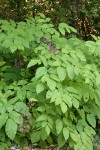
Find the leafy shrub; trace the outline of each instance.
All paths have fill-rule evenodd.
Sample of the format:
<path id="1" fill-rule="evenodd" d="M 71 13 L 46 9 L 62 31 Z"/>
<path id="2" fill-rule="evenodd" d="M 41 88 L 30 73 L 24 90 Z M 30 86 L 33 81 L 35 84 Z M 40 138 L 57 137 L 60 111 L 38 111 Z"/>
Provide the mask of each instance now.
<path id="1" fill-rule="evenodd" d="M 61 147 L 67 143 L 68 143 L 71 148 L 75 150 L 93 150 L 93 136 L 95 135 L 96 121 L 97 117 L 100 120 L 100 65 L 98 61 L 100 54 L 100 38 L 92 35 L 96 42 L 90 41 L 82 41 L 75 37 L 65 38 L 66 32 L 76 32 L 76 30 L 64 23 L 59 24 L 58 31 L 53 28 L 53 24 L 50 23 L 50 18 L 46 18 L 42 13 L 40 17 L 32 18 L 28 19 L 24 22 L 15 23 L 13 20 L 8 21 L 6 20 L 0 20 L 0 79 L 1 77 L 0 86 L 0 131 L 3 138 L 0 138 L 1 143 L 7 141 L 14 140 L 16 143 L 21 144 L 21 139 L 24 139 L 26 145 L 28 140 L 34 143 L 38 143 L 41 145 L 52 144 L 53 141 L 58 143 L 59 147 Z"/>

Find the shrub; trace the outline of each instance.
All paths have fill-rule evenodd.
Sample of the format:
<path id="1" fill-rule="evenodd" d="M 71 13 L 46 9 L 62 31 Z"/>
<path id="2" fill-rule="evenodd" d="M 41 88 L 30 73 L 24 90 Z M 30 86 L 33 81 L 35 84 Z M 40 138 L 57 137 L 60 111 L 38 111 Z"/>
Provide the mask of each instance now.
<path id="1" fill-rule="evenodd" d="M 100 54 L 100 37 L 96 37 L 92 35 L 95 41 L 84 41 L 80 40 L 76 37 L 66 38 L 66 30 L 68 33 L 72 32 L 76 32 L 76 30 L 64 23 L 59 24 L 58 30 L 55 30 L 50 22 L 50 18 L 45 18 L 44 14 L 40 14 L 40 17 L 30 18 L 23 22 L 16 23 L 12 20 L 9 21 L 5 20 L 0 20 L 0 79 L 1 77 L 0 86 L 0 130 L 3 138 L 0 138 L 1 143 L 8 143 L 4 141 L 10 141 L 12 140 L 21 145 L 21 139 L 25 139 L 25 143 L 30 140 L 33 143 L 39 143 L 40 145 L 51 144 L 54 142 L 58 143 L 58 146 L 61 147 L 67 143 L 72 149 L 77 150 L 93 150 L 93 137 L 95 134 L 96 123 L 96 119 L 100 119 L 100 65 L 98 61 Z"/>

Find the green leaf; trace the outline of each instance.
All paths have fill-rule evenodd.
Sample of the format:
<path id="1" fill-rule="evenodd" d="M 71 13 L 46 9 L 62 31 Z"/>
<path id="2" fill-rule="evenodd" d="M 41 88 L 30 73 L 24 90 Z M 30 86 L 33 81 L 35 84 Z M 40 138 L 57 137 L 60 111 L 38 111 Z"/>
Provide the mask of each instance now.
<path id="1" fill-rule="evenodd" d="M 91 114 L 87 114 L 87 120 L 92 127 L 95 128 L 96 126 L 96 121 L 95 117 Z"/>
<path id="2" fill-rule="evenodd" d="M 39 115 L 36 120 L 37 121 L 43 121 L 47 120 L 47 115 L 45 114 L 41 114 L 43 115 Z"/>
<path id="3" fill-rule="evenodd" d="M 47 120 L 46 120 L 42 122 L 42 128 L 46 127 L 47 123 Z"/>
<path id="4" fill-rule="evenodd" d="M 79 135 L 74 133 L 70 132 L 70 135 L 73 141 L 75 141 L 77 143 L 79 139 Z"/>
<path id="5" fill-rule="evenodd" d="M 11 98 L 8 102 L 9 105 L 13 105 L 19 100 L 18 97 L 13 97 L 15 98 Z"/>
<path id="6" fill-rule="evenodd" d="M 62 94 L 64 95 L 61 97 L 63 97 L 63 101 L 70 107 L 72 107 L 72 99 L 69 95 L 65 94 Z"/>
<path id="7" fill-rule="evenodd" d="M 48 79 L 47 82 L 47 84 L 50 90 L 53 90 L 51 91 L 55 90 L 56 86 L 56 82 L 54 80 L 50 79 Z"/>
<path id="8" fill-rule="evenodd" d="M 11 111 L 9 114 L 10 118 L 11 118 L 18 124 L 20 124 L 22 118 L 20 114 L 14 111 Z"/>
<path id="9" fill-rule="evenodd" d="M 88 77 L 85 78 L 85 82 L 86 84 L 90 83 L 90 78 Z"/>
<path id="10" fill-rule="evenodd" d="M 12 20 L 9 21 L 12 26 L 15 27 L 16 27 L 16 22 Z"/>
<path id="11" fill-rule="evenodd" d="M 17 123 L 12 119 L 8 119 L 6 123 L 5 130 L 8 137 L 12 140 L 14 139 L 17 132 Z"/>
<path id="12" fill-rule="evenodd" d="M 61 133 L 58 137 L 58 146 L 61 147 L 65 145 L 66 141 L 63 135 Z"/>
<path id="13" fill-rule="evenodd" d="M 100 84 L 100 75 L 96 77 L 96 83 L 98 87 Z"/>
<path id="14" fill-rule="evenodd" d="M 11 39 L 9 38 L 8 38 L 4 40 L 2 44 L 3 47 L 8 48 L 12 46 L 13 44 Z M 15 46 L 16 46 L 16 45 L 15 44 Z"/>
<path id="15" fill-rule="evenodd" d="M 36 110 L 40 112 L 43 112 L 47 109 L 43 106 L 39 106 Z"/>
<path id="16" fill-rule="evenodd" d="M 56 106 L 57 105 L 61 104 L 62 100 L 62 97 L 60 92 L 56 91 L 52 93 L 51 101 L 49 102 L 53 103 L 51 102 L 55 102 Z"/>
<path id="17" fill-rule="evenodd" d="M 52 91 L 48 90 L 46 94 L 46 99 L 47 99 L 51 98 L 52 94 Z"/>
<path id="18" fill-rule="evenodd" d="M 89 92 L 88 91 L 84 91 L 84 93 L 83 98 L 86 103 L 89 99 Z"/>
<path id="19" fill-rule="evenodd" d="M 61 132 L 63 128 L 63 124 L 62 120 L 58 119 L 56 121 L 56 128 L 57 134 L 58 136 Z"/>
<path id="20" fill-rule="evenodd" d="M 75 66 L 74 69 L 75 74 L 78 76 L 80 72 L 80 70 L 78 66 Z"/>
<path id="21" fill-rule="evenodd" d="M 45 130 L 48 136 L 50 133 L 50 127 L 47 125 L 46 124 Z"/>
<path id="22" fill-rule="evenodd" d="M 44 127 L 41 131 L 41 138 L 44 142 L 46 140 L 48 136 L 46 130 L 45 132 L 45 128 Z"/>
<path id="23" fill-rule="evenodd" d="M 47 141 L 51 146 L 53 143 L 53 137 L 49 136 L 47 137 Z"/>
<path id="24" fill-rule="evenodd" d="M 64 127 L 63 130 L 63 135 L 66 141 L 67 139 L 68 141 L 69 136 L 69 132 L 68 128 Z"/>
<path id="25" fill-rule="evenodd" d="M 17 49 L 18 48 L 14 45 L 12 45 L 11 44 L 10 49 L 12 53 L 16 51 Z"/>
<path id="26" fill-rule="evenodd" d="M 78 109 L 78 112 L 82 119 L 85 120 L 85 113 L 84 109 Z"/>
<path id="27" fill-rule="evenodd" d="M 62 82 L 66 77 L 66 69 L 63 67 L 57 67 L 57 73 L 59 77 L 59 78 Z"/>
<path id="28" fill-rule="evenodd" d="M 77 33 L 77 30 L 70 26 L 71 27 L 69 27 L 72 32 Z"/>
<path id="29" fill-rule="evenodd" d="M 84 55 L 83 56 L 83 52 L 82 54 L 80 50 L 80 53 L 79 50 L 76 54 L 78 58 L 82 61 L 86 61 L 86 59 Z"/>
<path id="30" fill-rule="evenodd" d="M 37 20 L 39 23 L 43 23 L 47 21 L 44 19 L 39 19 Z"/>
<path id="31" fill-rule="evenodd" d="M 13 110 L 13 105 L 8 104 L 6 107 L 6 109 L 9 113 L 10 112 Z"/>
<path id="32" fill-rule="evenodd" d="M 65 36 L 65 29 L 60 27 L 59 26 L 59 30 L 63 36 L 64 34 Z"/>
<path id="33" fill-rule="evenodd" d="M 81 140 L 80 139 L 78 143 L 74 145 L 74 149 L 77 150 L 86 150 L 82 147 L 84 146 Z"/>
<path id="34" fill-rule="evenodd" d="M 1 102 L 0 104 L 0 113 L 2 114 L 6 112 L 6 108 Z"/>
<path id="35" fill-rule="evenodd" d="M 20 38 L 15 38 L 14 41 L 14 45 L 20 50 L 24 50 L 24 48 L 22 44 L 22 39 Z"/>
<path id="36" fill-rule="evenodd" d="M 42 132 L 38 131 L 33 131 L 31 134 L 31 142 L 34 143 L 38 142 L 40 139 L 40 133 Z"/>
<path id="37" fill-rule="evenodd" d="M 28 108 L 26 104 L 22 102 L 18 102 L 14 105 L 14 109 L 18 112 L 20 112 L 24 114 L 28 114 L 29 113 Z"/>
<path id="38" fill-rule="evenodd" d="M 61 66 L 61 61 L 59 60 L 54 61 L 51 65 L 54 66 Z"/>
<path id="39" fill-rule="evenodd" d="M 33 59 L 32 58 L 28 64 L 27 68 L 29 68 L 37 64 L 39 60 L 36 58 Z"/>
<path id="40" fill-rule="evenodd" d="M 39 67 L 36 71 L 36 75 L 35 76 L 36 78 L 40 78 L 41 77 L 47 73 L 47 68 L 43 67 Z"/>
<path id="41" fill-rule="evenodd" d="M 29 49 L 29 45 L 28 41 L 23 39 L 23 46 Z"/>
<path id="42" fill-rule="evenodd" d="M 38 65 L 39 64 L 42 62 L 44 66 L 47 66 L 47 62 L 46 57 L 45 57 L 41 55 L 39 57 L 40 57 L 40 61 L 38 57 Z"/>
<path id="43" fill-rule="evenodd" d="M 51 78 L 56 81 L 60 82 L 60 80 L 58 76 L 54 74 L 50 74 L 50 78 Z"/>
<path id="44" fill-rule="evenodd" d="M 60 104 L 62 112 L 65 113 L 67 110 L 67 105 L 63 102 Z"/>
<path id="45" fill-rule="evenodd" d="M 70 31 L 69 27 L 66 27 L 66 30 L 69 34 L 70 32 Z"/>
<path id="46" fill-rule="evenodd" d="M 47 21 L 45 22 L 50 22 L 51 19 L 49 18 L 44 19 Z"/>
<path id="47" fill-rule="evenodd" d="M 18 99 L 23 101 L 24 99 L 25 101 L 26 95 L 26 91 L 20 88 L 19 90 L 18 88 L 17 95 Z"/>
<path id="48" fill-rule="evenodd" d="M 6 113 L 4 113 L 0 115 L 0 130 L 6 122 L 8 118 L 8 114 Z"/>
<path id="49" fill-rule="evenodd" d="M 33 102 L 37 102 L 38 100 L 36 98 L 32 97 L 28 99 L 30 100 L 28 101 Z"/>
<path id="50" fill-rule="evenodd" d="M 91 137 L 87 136 L 88 135 L 84 132 L 81 132 L 81 137 L 83 144 L 86 148 L 88 150 L 93 150 L 93 146 L 92 142 Z M 92 135 L 91 134 L 91 136 L 92 136 Z"/>
<path id="51" fill-rule="evenodd" d="M 60 23 L 59 25 L 59 29 L 60 28 L 64 30 L 65 28 L 67 32 L 70 33 L 70 26 L 69 26 L 65 23 Z"/>
<path id="52" fill-rule="evenodd" d="M 0 66 L 2 66 L 6 63 L 4 61 L 0 61 Z"/>
<path id="53" fill-rule="evenodd" d="M 72 86 L 69 86 L 68 85 L 67 90 L 69 93 L 73 93 L 78 94 L 77 90 L 73 87 Z"/>
<path id="54" fill-rule="evenodd" d="M 92 34 L 90 34 L 93 38 L 96 42 L 98 40 L 96 36 Z"/>
<path id="55" fill-rule="evenodd" d="M 67 70 L 69 78 L 72 80 L 74 76 L 74 71 L 72 66 L 71 65 L 67 65 Z"/>
<path id="56" fill-rule="evenodd" d="M 73 99 L 72 102 L 74 107 L 77 109 L 79 108 L 79 101 L 77 99 Z"/>
<path id="57" fill-rule="evenodd" d="M 26 85 L 28 82 L 25 80 L 19 80 L 18 84 L 16 85 Z"/>
<path id="58" fill-rule="evenodd" d="M 70 27 L 65 23 L 60 23 L 59 26 L 63 28 Z"/>
<path id="59" fill-rule="evenodd" d="M 41 82 L 36 85 L 36 90 L 37 94 L 43 91 L 44 91 L 44 84 Z"/>
<path id="60" fill-rule="evenodd" d="M 39 13 L 40 17 L 45 18 L 47 17 L 42 13 Z"/>

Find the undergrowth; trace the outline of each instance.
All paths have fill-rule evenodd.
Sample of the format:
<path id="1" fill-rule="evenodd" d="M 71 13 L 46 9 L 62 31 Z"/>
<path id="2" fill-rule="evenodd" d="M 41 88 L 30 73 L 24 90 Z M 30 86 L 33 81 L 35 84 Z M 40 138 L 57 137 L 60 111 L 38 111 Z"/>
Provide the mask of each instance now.
<path id="1" fill-rule="evenodd" d="M 78 150 L 93 150 L 93 142 L 96 131 L 96 121 L 100 119 L 100 65 L 99 61 L 100 57 L 100 37 L 96 37 L 92 35 L 94 41 L 83 41 L 73 36 L 69 38 L 65 37 L 71 33 L 76 33 L 76 30 L 72 27 L 64 23 L 59 24 L 58 30 L 55 30 L 53 26 L 50 22 L 50 18 L 46 18 L 42 13 L 39 17 L 26 19 L 26 21 L 17 23 L 12 20 L 9 21 L 5 20 L 0 20 L 0 147 L 5 150 L 9 149 L 13 141 L 23 147 L 29 143 L 38 143 L 39 146 L 46 146 L 52 144 L 58 144 L 59 147 L 63 147 L 66 143 L 71 149 Z"/>

